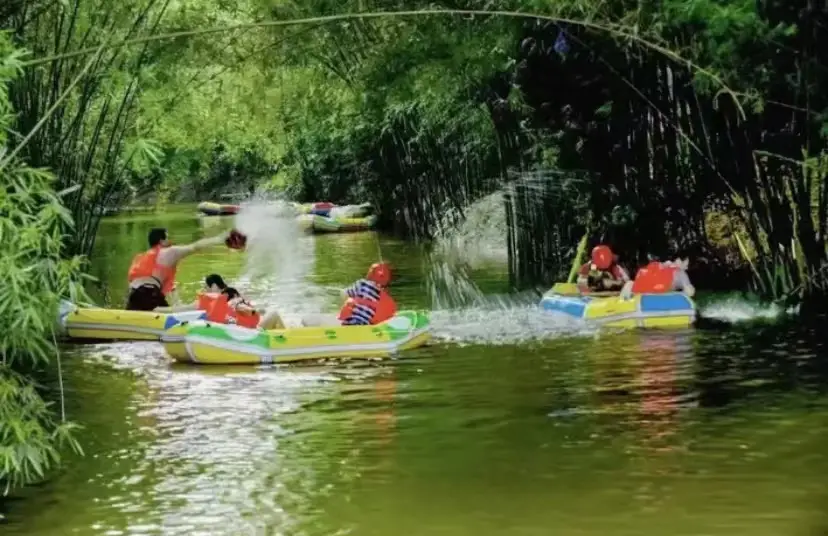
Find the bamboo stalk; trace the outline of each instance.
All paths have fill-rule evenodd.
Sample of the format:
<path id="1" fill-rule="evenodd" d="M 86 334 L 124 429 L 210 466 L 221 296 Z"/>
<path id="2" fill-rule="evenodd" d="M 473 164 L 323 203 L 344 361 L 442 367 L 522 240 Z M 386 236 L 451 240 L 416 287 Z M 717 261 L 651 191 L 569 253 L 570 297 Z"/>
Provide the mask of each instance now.
<path id="1" fill-rule="evenodd" d="M 75 77 L 68 87 L 46 112 L 46 113 L 29 133 L 16 145 L 14 149 L 10 152 L 2 159 L 0 159 L 0 170 L 1 172 L 37 133 L 50 118 L 52 114 L 71 93 L 75 86 L 81 81 L 88 71 L 97 60 L 101 52 L 105 49 L 108 39 L 102 45 L 98 47 L 98 53 L 89 60 L 81 71 L 79 75 Z"/>

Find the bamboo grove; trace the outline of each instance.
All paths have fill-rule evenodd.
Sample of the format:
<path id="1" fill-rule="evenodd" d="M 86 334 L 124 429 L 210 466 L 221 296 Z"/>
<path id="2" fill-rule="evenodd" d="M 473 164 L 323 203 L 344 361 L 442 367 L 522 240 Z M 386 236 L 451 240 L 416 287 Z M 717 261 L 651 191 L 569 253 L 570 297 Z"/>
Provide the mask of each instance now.
<path id="1" fill-rule="evenodd" d="M 19 0 L 2 15 L 21 45 L 39 57 L 101 45 L 99 54 L 57 60 L 24 72 L 11 91 L 21 133 L 30 131 L 47 110 L 56 109 L 23 150 L 28 163 L 56 170 L 60 188 L 77 187 L 66 199 L 79 229 L 73 251 L 88 253 L 103 209 L 158 191 L 191 198 L 270 185 L 300 200 L 372 201 L 381 207 L 384 226 L 417 237 L 428 237 L 438 214 L 461 209 L 474 199 L 497 189 L 507 189 L 513 271 L 518 285 L 545 282 L 562 274 L 574 253 L 572 238 L 584 234 L 611 241 L 631 264 L 647 255 L 687 253 L 697 260 L 693 269 L 706 285 L 730 286 L 749 277 L 760 292 L 776 298 L 820 292 L 823 280 L 825 213 L 822 175 L 821 14 L 804 3 L 755 2 L 570 3 L 550 6 L 521 2 L 456 2 L 446 5 L 247 1 L 211 7 L 195 0 L 171 7 L 162 0 L 112 7 Z M 106 46 L 121 40 L 174 30 L 379 10 L 423 8 L 518 10 L 568 19 L 569 23 L 525 17 L 454 15 L 369 19 L 291 27 L 263 28 L 145 43 L 128 48 Z M 215 129 L 200 128 L 204 119 Z"/>
<path id="2" fill-rule="evenodd" d="M 458 214 L 476 199 L 503 190 L 514 285 L 546 284 L 566 275 L 582 237 L 608 241 L 632 265 L 648 255 L 689 254 L 699 286 L 729 288 L 749 283 L 764 297 L 823 303 L 827 287 L 828 163 L 825 144 L 828 89 L 825 11 L 804 0 L 702 0 L 541 2 L 534 0 L 415 2 L 236 0 L 216 4 L 199 0 L 132 0 L 120 4 L 102 1 L 13 0 L 0 4 L 3 146 L 0 150 L 4 248 L 21 248 L 3 254 L 8 276 L 0 308 L 12 303 L 30 312 L 26 320 L 5 327 L 4 356 L 1 409 L 20 423 L 36 423 L 29 436 L 3 427 L 2 481 L 18 484 L 37 479 L 58 456 L 51 446 L 70 427 L 49 415 L 28 379 L 55 349 L 48 321 L 61 296 L 76 291 L 82 281 L 81 260 L 93 247 L 100 219 L 107 209 L 127 204 L 206 199 L 223 192 L 277 191 L 300 201 L 374 202 L 386 229 L 418 239 L 430 238 L 441 215 Z M 432 12 L 280 25 L 262 23 L 352 13 L 420 9 Z M 10 436 L 33 449 L 7 449 Z"/>

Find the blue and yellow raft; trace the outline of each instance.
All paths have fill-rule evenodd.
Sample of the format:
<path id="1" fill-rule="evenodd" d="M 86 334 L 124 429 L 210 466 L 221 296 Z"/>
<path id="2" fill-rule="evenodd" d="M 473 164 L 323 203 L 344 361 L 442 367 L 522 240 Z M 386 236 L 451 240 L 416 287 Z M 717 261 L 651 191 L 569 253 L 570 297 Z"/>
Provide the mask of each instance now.
<path id="1" fill-rule="evenodd" d="M 629 299 L 622 299 L 618 293 L 609 293 L 581 294 L 576 285 L 567 283 L 558 283 L 544 295 L 540 303 L 541 309 L 547 312 L 585 321 L 590 324 L 616 328 L 685 328 L 692 325 L 696 318 L 696 306 L 691 298 L 680 292 L 635 295 Z"/>

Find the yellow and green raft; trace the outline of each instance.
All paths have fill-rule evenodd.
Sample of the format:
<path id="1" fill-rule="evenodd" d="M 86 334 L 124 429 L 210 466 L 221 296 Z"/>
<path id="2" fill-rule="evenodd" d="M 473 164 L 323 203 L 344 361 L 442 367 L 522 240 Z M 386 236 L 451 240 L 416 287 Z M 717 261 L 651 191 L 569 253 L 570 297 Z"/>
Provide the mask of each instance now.
<path id="1" fill-rule="evenodd" d="M 377 221 L 377 217 L 373 215 L 365 217 L 351 218 L 332 218 L 318 215 L 306 214 L 301 214 L 298 218 L 300 226 L 307 230 L 318 233 L 353 232 L 369 230 L 374 227 Z"/>
<path id="2" fill-rule="evenodd" d="M 187 322 L 171 327 L 160 338 L 168 356 L 179 362 L 222 365 L 237 364 L 264 364 L 283 363 L 328 358 L 382 358 L 426 344 L 430 338 L 430 321 L 427 313 L 419 311 L 400 311 L 392 318 L 378 325 L 363 326 L 302 327 L 266 331 L 204 321 Z"/>
<path id="3" fill-rule="evenodd" d="M 239 205 L 228 205 L 211 202 L 202 202 L 198 204 L 197 209 L 200 213 L 206 216 L 224 216 L 237 214 L 239 210 Z"/>
<path id="4" fill-rule="evenodd" d="M 196 311 L 168 314 L 152 312 L 120 310 L 89 307 L 79 307 L 69 302 L 62 302 L 58 320 L 65 336 L 71 339 L 92 340 L 158 340 L 167 329 L 181 323 L 206 318 L 206 312 Z"/>
<path id="5" fill-rule="evenodd" d="M 692 299 L 681 292 L 654 294 L 637 294 L 628 299 L 622 299 L 618 293 L 603 293 L 581 294 L 576 285 L 568 283 L 558 283 L 542 297 L 540 306 L 543 311 L 585 321 L 592 324 L 615 328 L 683 328 L 691 326 L 696 320 L 696 308 Z"/>

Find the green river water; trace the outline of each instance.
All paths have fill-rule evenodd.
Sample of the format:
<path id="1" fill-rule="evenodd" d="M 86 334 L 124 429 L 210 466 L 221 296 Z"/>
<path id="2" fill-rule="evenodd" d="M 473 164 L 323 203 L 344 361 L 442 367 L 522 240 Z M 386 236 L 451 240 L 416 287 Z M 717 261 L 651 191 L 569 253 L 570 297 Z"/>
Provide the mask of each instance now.
<path id="1" fill-rule="evenodd" d="M 357 536 L 610 535 L 828 535 L 828 399 L 825 394 L 827 351 L 815 328 L 800 325 L 800 320 L 750 322 L 686 331 L 564 336 L 559 326 L 527 307 L 435 313 L 435 343 L 393 361 L 262 368 L 171 366 L 157 343 L 123 343 L 68 347 L 63 354 L 69 417 L 83 424 L 84 456 L 68 459 L 64 470 L 48 483 L 24 490 L 6 505 L 9 522 L 0 526 L 2 535 L 353 535 Z M 225 219 L 200 220 L 188 210 L 104 221 L 94 263 L 102 283 L 92 291 L 101 303 L 123 304 L 125 271 L 133 254 L 144 249 L 147 229 L 161 222 L 178 243 L 213 234 L 230 223 Z M 331 311 L 336 300 L 325 288 L 342 287 L 360 276 L 378 254 L 374 233 L 303 237 L 303 255 L 316 260 L 308 282 Z M 419 247 L 380 238 L 382 255 L 399 268 L 393 295 L 405 307 L 428 307 L 432 301 L 424 285 L 426 267 Z M 218 248 L 185 261 L 178 275 L 184 297 L 192 297 L 205 273 L 218 271 L 232 281 L 245 271 L 245 255 Z M 302 285 L 257 279 L 241 287 L 255 299 L 288 308 L 288 295 Z M 505 292 L 505 271 L 497 267 L 475 273 L 486 293 Z M 544 340 L 521 341 L 542 334 Z"/>

